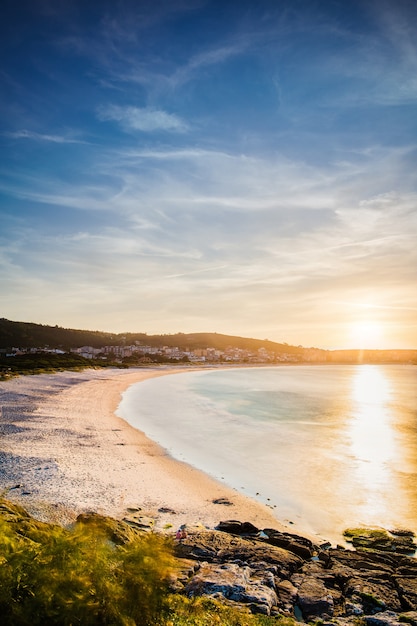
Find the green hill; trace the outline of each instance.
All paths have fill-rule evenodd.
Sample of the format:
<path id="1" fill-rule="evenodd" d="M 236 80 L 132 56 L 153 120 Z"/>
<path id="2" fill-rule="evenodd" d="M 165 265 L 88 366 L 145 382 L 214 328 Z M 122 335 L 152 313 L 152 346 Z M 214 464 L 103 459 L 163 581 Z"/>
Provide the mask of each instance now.
<path id="1" fill-rule="evenodd" d="M 150 335 L 143 333 L 121 333 L 117 334 L 99 331 L 69 329 L 56 326 L 51 326 L 25 322 L 13 321 L 2 318 L 0 322 L 0 349 L 47 347 L 51 349 L 57 349 L 68 350 L 88 345 L 98 349 L 104 346 L 129 345 L 136 342 L 155 347 L 165 346 L 191 350 L 209 348 L 224 350 L 230 346 L 241 349 L 254 351 L 263 348 L 269 351 L 291 353 L 301 353 L 304 348 L 263 340 L 226 335 L 215 333 L 202 333 Z"/>

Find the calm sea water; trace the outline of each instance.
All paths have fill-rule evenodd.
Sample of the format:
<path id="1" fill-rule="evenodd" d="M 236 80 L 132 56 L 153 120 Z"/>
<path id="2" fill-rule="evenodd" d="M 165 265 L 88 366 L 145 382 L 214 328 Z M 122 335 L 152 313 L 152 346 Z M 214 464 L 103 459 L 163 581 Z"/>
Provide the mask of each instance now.
<path id="1" fill-rule="evenodd" d="M 250 368 L 182 373 L 151 379 L 132 386 L 124 393 L 118 414 L 165 448 L 173 457 L 187 462 L 242 492 L 270 506 L 278 520 L 294 523 L 294 530 L 307 532 L 332 541 L 339 541 L 346 526 L 375 525 L 387 528 L 408 527 L 417 532 L 417 366 L 382 366 L 358 365 L 354 366 L 283 366 L 272 368 Z"/>

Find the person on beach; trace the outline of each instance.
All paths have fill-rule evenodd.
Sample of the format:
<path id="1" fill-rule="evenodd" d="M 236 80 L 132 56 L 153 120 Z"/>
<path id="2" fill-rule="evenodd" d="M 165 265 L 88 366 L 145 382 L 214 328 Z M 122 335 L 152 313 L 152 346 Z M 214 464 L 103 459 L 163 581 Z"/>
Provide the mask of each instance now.
<path id="1" fill-rule="evenodd" d="M 182 541 L 182 540 L 187 538 L 187 534 L 186 527 L 187 526 L 183 525 L 177 530 L 175 538 L 180 542 Z"/>

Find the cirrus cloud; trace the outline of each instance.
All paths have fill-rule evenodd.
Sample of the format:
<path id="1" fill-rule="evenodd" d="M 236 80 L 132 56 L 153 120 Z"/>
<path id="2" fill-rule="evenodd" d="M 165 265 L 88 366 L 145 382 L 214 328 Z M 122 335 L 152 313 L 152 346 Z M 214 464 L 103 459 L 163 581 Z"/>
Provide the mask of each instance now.
<path id="1" fill-rule="evenodd" d="M 168 113 L 162 110 L 145 107 L 143 108 L 132 106 L 108 105 L 99 108 L 98 112 L 98 116 L 101 121 L 115 121 L 119 123 L 123 130 L 128 132 L 132 131 L 151 132 L 155 131 L 184 132 L 188 129 L 188 125 L 180 118 L 174 114 Z"/>

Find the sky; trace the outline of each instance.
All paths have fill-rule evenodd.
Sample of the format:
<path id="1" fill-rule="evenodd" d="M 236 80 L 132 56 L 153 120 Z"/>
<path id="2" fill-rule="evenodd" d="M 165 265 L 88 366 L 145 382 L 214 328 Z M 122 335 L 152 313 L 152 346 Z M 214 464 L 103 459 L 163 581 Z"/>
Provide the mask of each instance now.
<path id="1" fill-rule="evenodd" d="M 215 332 L 323 348 L 417 348 L 417 2 L 413 0 L 221 0 L 85 1 L 67 0 L 6 0 L 2 8 L 0 79 L 0 316 L 8 319 L 82 329 L 153 334 L 184 332 Z"/>

